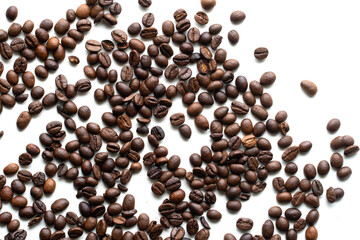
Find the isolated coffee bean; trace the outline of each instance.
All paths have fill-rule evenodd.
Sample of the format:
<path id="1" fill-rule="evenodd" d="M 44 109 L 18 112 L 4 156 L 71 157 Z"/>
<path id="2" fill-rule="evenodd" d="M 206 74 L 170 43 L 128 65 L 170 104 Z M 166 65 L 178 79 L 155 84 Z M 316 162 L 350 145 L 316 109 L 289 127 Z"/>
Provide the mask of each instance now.
<path id="1" fill-rule="evenodd" d="M 31 116 L 29 112 L 27 111 L 23 111 L 25 112 L 22 112 L 19 116 L 17 120 L 17 127 L 20 129 L 25 129 L 27 127 L 31 120 Z"/>
<path id="2" fill-rule="evenodd" d="M 267 48 L 263 47 L 258 47 L 260 48 L 256 48 L 254 52 L 255 59 L 256 58 L 260 60 L 264 60 L 263 59 L 267 58 L 269 52 Z"/>
<path id="3" fill-rule="evenodd" d="M 316 84 L 311 81 L 307 80 L 303 80 L 300 85 L 304 92 L 310 96 L 314 96 L 317 92 L 318 90 Z"/>
<path id="4" fill-rule="evenodd" d="M 201 0 L 201 5 L 204 9 L 209 10 L 215 7 L 216 3 L 216 0 Z"/>
<path id="5" fill-rule="evenodd" d="M 340 128 L 341 124 L 340 120 L 336 118 L 334 118 L 330 120 L 327 125 L 327 130 L 330 132 L 335 132 Z"/>

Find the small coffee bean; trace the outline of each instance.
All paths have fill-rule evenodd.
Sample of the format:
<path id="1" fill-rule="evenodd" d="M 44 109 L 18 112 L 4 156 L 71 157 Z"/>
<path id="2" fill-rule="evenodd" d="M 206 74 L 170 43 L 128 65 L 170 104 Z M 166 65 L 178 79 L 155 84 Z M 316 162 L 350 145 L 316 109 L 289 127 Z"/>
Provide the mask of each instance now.
<path id="1" fill-rule="evenodd" d="M 330 169 L 330 165 L 329 164 L 326 160 L 323 160 L 319 162 L 317 168 L 317 172 L 318 170 L 319 175 L 323 176 L 327 175 Z"/>
<path id="2" fill-rule="evenodd" d="M 344 151 L 344 154 L 346 157 L 351 156 L 358 152 L 359 151 L 359 147 L 356 145 L 349 145 L 351 146 L 347 146 Z"/>
<path id="3" fill-rule="evenodd" d="M 245 13 L 241 11 L 235 11 L 231 13 L 230 19 L 232 22 L 237 24 L 242 22 L 246 17 Z"/>
<path id="4" fill-rule="evenodd" d="M 245 231 L 251 230 L 253 226 L 253 221 L 251 219 L 247 218 L 239 218 L 236 223 L 236 227 L 240 230 Z"/>
<path id="5" fill-rule="evenodd" d="M 310 150 L 312 147 L 312 143 L 309 141 L 303 141 L 305 142 L 301 142 L 299 145 L 299 149 L 301 153 L 302 151 L 302 153 L 310 151 Z"/>
<path id="6" fill-rule="evenodd" d="M 195 20 L 198 24 L 202 25 L 206 25 L 209 21 L 208 15 L 204 12 L 200 11 L 196 13 L 194 17 Z"/>
<path id="7" fill-rule="evenodd" d="M 352 172 L 351 168 L 346 166 L 345 167 L 341 167 L 341 168 L 337 170 L 337 175 L 340 180 L 345 180 L 349 178 L 351 176 Z"/>
<path id="8" fill-rule="evenodd" d="M 152 2 L 152 0 L 138 0 L 139 5 L 144 8 L 147 8 L 151 6 Z"/>
<path id="9" fill-rule="evenodd" d="M 311 81 L 307 80 L 303 80 L 300 85 L 304 92 L 310 96 L 314 96 L 317 92 L 318 90 L 316 84 Z"/>
<path id="10" fill-rule="evenodd" d="M 236 30 L 232 30 L 230 31 L 229 31 L 228 35 L 228 39 L 231 44 L 234 44 L 238 43 L 240 36 L 239 38 L 239 34 Z"/>
<path id="11" fill-rule="evenodd" d="M 316 240 L 318 238 L 318 234 L 317 229 L 313 226 L 309 226 L 311 227 L 308 227 L 306 231 L 305 236 L 307 240 Z"/>
<path id="12" fill-rule="evenodd" d="M 17 18 L 18 12 L 18 10 L 16 6 L 10 6 L 6 11 L 6 18 L 7 16 L 8 20 L 13 21 Z"/>
<path id="13" fill-rule="evenodd" d="M 327 125 L 327 130 L 330 132 L 335 132 L 340 128 L 341 124 L 340 120 L 336 118 L 334 118 L 330 120 Z"/>
<path id="14" fill-rule="evenodd" d="M 260 48 L 256 48 L 254 52 L 255 59 L 256 58 L 260 60 L 264 60 L 263 59 L 267 58 L 268 54 L 269 53 L 267 48 L 263 47 L 258 47 Z"/>
<path id="15" fill-rule="evenodd" d="M 76 56 L 69 56 L 68 59 L 71 64 L 79 64 L 80 62 L 79 58 Z"/>
<path id="16" fill-rule="evenodd" d="M 292 146 L 288 148 L 283 152 L 282 157 L 282 159 L 287 162 L 289 162 L 295 159 L 300 151 L 298 146 Z"/>

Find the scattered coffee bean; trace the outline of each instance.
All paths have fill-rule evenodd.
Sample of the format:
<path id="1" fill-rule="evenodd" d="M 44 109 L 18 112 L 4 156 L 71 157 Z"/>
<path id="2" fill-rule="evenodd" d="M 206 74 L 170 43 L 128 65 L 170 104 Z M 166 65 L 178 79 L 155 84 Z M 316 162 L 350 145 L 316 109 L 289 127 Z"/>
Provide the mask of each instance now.
<path id="1" fill-rule="evenodd" d="M 303 80 L 302 82 L 301 80 L 301 87 L 305 93 L 309 95 L 310 96 L 314 96 L 317 92 L 318 90 L 316 85 L 311 81 L 307 80 Z"/>
<path id="2" fill-rule="evenodd" d="M 256 48 L 254 52 L 255 59 L 256 58 L 260 60 L 266 59 L 267 58 L 269 53 L 267 48 L 263 47 L 258 47 L 260 48 Z"/>

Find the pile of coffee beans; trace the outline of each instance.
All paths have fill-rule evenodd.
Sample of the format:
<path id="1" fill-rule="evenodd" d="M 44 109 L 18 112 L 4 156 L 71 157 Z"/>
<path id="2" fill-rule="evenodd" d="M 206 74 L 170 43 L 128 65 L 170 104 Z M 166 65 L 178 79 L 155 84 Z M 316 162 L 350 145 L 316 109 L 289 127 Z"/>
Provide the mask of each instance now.
<path id="1" fill-rule="evenodd" d="M 319 239 L 315 225 L 319 218 L 318 208 L 325 190 L 319 178 L 327 175 L 332 167 L 340 180 L 348 179 L 352 173 L 351 167 L 344 166 L 344 159 L 358 152 L 359 148 L 351 136 L 337 136 L 329 143 L 334 152 L 329 162 L 323 159 L 317 166 L 309 163 L 301 170 L 306 178 L 300 179 L 296 176 L 299 169 L 295 161 L 297 156 L 310 151 L 313 144 L 309 141 L 293 144 L 286 111 L 279 111 L 272 119 L 267 110 L 273 105 L 272 96 L 264 90 L 276 81 L 276 74 L 270 71 L 263 73 L 260 79 L 248 82 L 247 77 L 234 75 L 240 64 L 238 60 L 227 58 L 227 51 L 219 47 L 223 40 L 221 24 L 213 24 L 203 33 L 193 23 L 208 25 L 209 17 L 205 11 L 215 7 L 217 0 L 201 0 L 202 10 L 190 17 L 184 8 L 173 12 L 173 19 L 164 21 L 160 30 L 154 27 L 155 15 L 149 12 L 143 15 L 141 23 L 133 23 L 126 29 L 113 28 L 109 33 L 110 39 L 99 41 L 85 38 L 85 32 L 95 31 L 94 26 L 101 24 L 117 26 L 117 17 L 122 11 L 121 5 L 113 0 L 87 0 L 84 4 L 67 11 L 64 17 L 55 22 L 49 19 L 44 19 L 36 30 L 31 19 L 22 24 L 12 23 L 8 30 L 0 29 L 0 53 L 4 63 L 0 60 L 0 76 L 6 72 L 5 77 L 0 79 L 0 115 L 4 107 L 11 109 L 15 104 L 25 102 L 30 96 L 33 100 L 25 111 L 20 113 L 16 123 L 19 129 L 26 129 L 35 116 L 52 107 L 63 117 L 63 121 L 48 121 L 44 130 L 39 136 L 41 147 L 29 142 L 17 162 L 6 165 L 0 178 L 0 211 L 4 203 L 11 205 L 14 213 L 0 212 L 0 229 L 7 227 L 6 240 L 22 240 L 27 238 L 27 230 L 43 221 L 47 227 L 41 229 L 38 236 L 42 240 L 50 240 L 83 238 L 88 240 L 103 239 L 179 240 L 184 239 L 206 240 L 210 238 L 211 227 L 207 220 L 214 222 L 220 221 L 223 214 L 213 207 L 218 198 L 227 198 L 226 207 L 231 212 L 240 212 L 243 201 L 250 201 L 252 196 L 261 192 L 271 183 L 277 193 L 274 197 L 280 205 L 268 209 L 268 217 L 257 235 L 249 234 L 256 220 L 238 215 L 232 224 L 242 232 L 240 240 L 268 239 L 277 240 L 282 238 L 275 230 L 284 233 L 286 239 L 295 240 L 301 233 L 308 240 Z M 151 120 L 166 118 L 184 139 L 191 139 L 192 130 L 188 123 L 193 120 L 197 129 L 209 135 L 212 143 L 189 156 L 192 169 L 181 168 L 181 158 L 177 155 L 169 156 L 164 140 L 166 133 L 160 125 L 149 127 Z M 127 185 L 135 173 L 145 177 L 144 171 L 152 182 L 150 191 L 163 198 L 157 207 L 161 222 L 154 221 L 145 213 L 138 213 L 133 195 L 127 193 Z M 85 60 L 71 54 L 67 59 L 74 65 L 87 61 L 83 71 L 86 78 L 77 80 L 74 84 L 69 83 L 65 73 L 59 73 L 54 80 L 54 92 L 47 92 L 36 84 L 36 79 L 47 79 L 50 72 L 56 72 L 70 50 L 74 49 L 83 41 L 88 54 Z M 47 206 L 42 199 L 56 193 L 55 175 L 72 183 L 77 192 L 76 197 L 81 199 L 77 212 L 67 211 L 70 201 L 62 196 Z M 78 95 L 83 98 L 94 97 L 97 102 L 108 102 L 113 111 L 101 113 L 103 125 L 95 122 L 87 122 L 93 113 L 89 106 L 78 106 L 75 99 Z M 344 190 L 337 186 L 329 186 L 325 192 L 328 203 L 335 203 L 344 196 Z M 278 137 L 277 145 L 284 150 L 280 161 L 276 161 L 271 151 L 273 143 L 262 135 L 266 132 Z M 47 163 L 37 172 L 30 172 L 27 168 L 38 155 Z M 300 83 L 302 88 L 310 96 L 317 94 L 317 87 L 312 81 L 305 80 Z M 241 11 L 235 11 L 228 15 L 232 24 L 241 24 L 247 16 Z M 168 116 L 169 110 L 180 95 L 185 110 Z M 264 46 L 254 49 L 254 57 L 260 61 L 268 57 L 269 51 Z M 333 134 L 340 128 L 340 119 L 331 119 L 326 128 Z M 6 19 L 16 21 L 18 9 L 12 5 L 6 12 Z M 215 120 L 209 121 L 203 110 L 216 104 L 221 104 L 213 112 Z M 239 43 L 239 32 L 230 30 L 227 37 L 231 44 Z M 151 6 L 152 0 L 138 0 L 138 4 L 145 9 Z M 103 84 L 103 88 L 91 89 L 94 78 Z M 298 208 L 305 204 L 310 210 L 305 217 Z M 28 63 L 34 61 L 42 63 L 34 69 L 28 69 Z M 275 175 L 283 169 L 290 176 L 286 179 Z M 63 142 L 67 134 L 75 134 L 76 140 Z M 224 233 L 224 240 L 240 239 L 229 233 Z M 106 186 L 105 192 L 98 192 L 97 185 L 101 182 Z M 153 150 L 142 155 L 145 144 L 149 144 Z M 76 115 L 87 124 L 80 125 L 72 118 Z M 133 135 L 134 118 L 138 125 L 136 132 L 140 137 Z M 30 187 L 31 200 L 22 196 Z M 192 188 L 188 193 L 181 187 L 186 183 Z M 28 226 L 22 226 L 16 216 L 28 222 Z M 138 231 L 132 232 L 126 229 L 137 225 Z M 56 35 L 51 37 L 48 32 L 54 28 Z M 170 229 L 170 236 L 164 236 L 165 229 Z M 107 151 L 99 151 L 104 143 Z M 118 71 L 114 63 L 122 66 Z M 168 85 L 164 79 L 174 83 Z M 0 130 L 0 138 L 5 134 Z"/>

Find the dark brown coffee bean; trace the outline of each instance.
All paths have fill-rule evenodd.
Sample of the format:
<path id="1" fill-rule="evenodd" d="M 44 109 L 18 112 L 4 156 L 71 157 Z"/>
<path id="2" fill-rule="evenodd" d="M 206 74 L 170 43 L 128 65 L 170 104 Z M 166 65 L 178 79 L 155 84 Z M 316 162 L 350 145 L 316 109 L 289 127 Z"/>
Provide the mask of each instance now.
<path id="1" fill-rule="evenodd" d="M 345 180 L 349 178 L 351 176 L 352 172 L 351 168 L 346 166 L 345 167 L 341 167 L 341 168 L 337 170 L 337 175 L 340 180 Z"/>
<path id="2" fill-rule="evenodd" d="M 139 5 L 144 8 L 147 8 L 151 6 L 152 2 L 152 0 L 138 0 Z"/>
<path id="3" fill-rule="evenodd" d="M 253 225 L 253 221 L 251 219 L 247 218 L 239 218 L 236 223 L 236 227 L 240 230 L 244 231 L 248 231 L 252 229 Z"/>
<path id="4" fill-rule="evenodd" d="M 18 14 L 18 10 L 16 6 L 10 6 L 6 11 L 6 17 L 7 17 L 9 21 L 14 21 L 17 17 Z"/>
<path id="5" fill-rule="evenodd" d="M 269 53 L 268 49 L 265 47 L 258 47 L 260 48 L 256 48 L 254 52 L 255 59 L 256 58 L 260 60 L 264 60 L 263 59 L 267 58 L 267 57 Z"/>
<path id="6" fill-rule="evenodd" d="M 91 52 L 97 52 L 101 51 L 101 47 L 102 49 L 100 42 L 99 42 L 95 40 L 88 40 L 85 45 L 86 49 Z"/>
<path id="7" fill-rule="evenodd" d="M 359 147 L 356 145 L 349 145 L 351 146 L 347 146 L 344 151 L 344 155 L 348 157 L 348 156 L 352 156 L 353 155 L 359 151 Z"/>
<path id="8" fill-rule="evenodd" d="M 304 174 L 306 178 L 311 179 L 315 178 L 316 176 L 316 169 L 314 165 L 312 164 L 306 164 L 304 167 Z"/>
<path id="9" fill-rule="evenodd" d="M 4 42 L 1 42 L 0 45 L 0 53 L 2 57 L 6 60 L 8 60 L 12 58 L 13 54 L 13 52 L 11 48 L 8 43 Z"/>
<path id="10" fill-rule="evenodd" d="M 306 80 L 302 80 L 300 86 L 301 84 L 301 87 L 306 94 L 310 96 L 314 96 L 317 92 L 318 90 L 316 85 L 312 81 Z"/>
<path id="11" fill-rule="evenodd" d="M 64 198 L 61 198 L 53 202 L 51 206 L 51 210 L 55 213 L 60 212 L 64 210 L 68 207 L 69 203 L 69 201 L 68 200 Z"/>
<path id="12" fill-rule="evenodd" d="M 230 19 L 232 22 L 237 24 L 242 22 L 246 17 L 245 13 L 241 11 L 235 11 L 231 13 Z"/>
<path id="13" fill-rule="evenodd" d="M 309 141 L 304 141 L 299 144 L 299 148 L 300 152 L 304 152 L 302 153 L 306 152 L 310 151 L 310 150 L 312 147 L 312 143 Z"/>
<path id="14" fill-rule="evenodd" d="M 235 44 L 239 42 L 240 37 L 238 32 L 236 30 L 232 30 L 228 32 L 228 39 L 231 44 Z"/>
<path id="15" fill-rule="evenodd" d="M 204 12 L 200 11 L 196 13 L 194 17 L 195 21 L 199 24 L 201 25 L 205 25 L 209 22 L 209 18 L 207 14 Z"/>
<path id="16" fill-rule="evenodd" d="M 336 118 L 334 118 L 330 120 L 327 125 L 327 130 L 330 132 L 335 132 L 340 128 L 341 124 L 340 120 Z"/>
<path id="17" fill-rule="evenodd" d="M 287 148 L 282 155 L 282 159 L 287 162 L 289 162 L 295 159 L 297 156 L 299 152 L 300 151 L 298 146 L 292 146 L 288 148 Z"/>
<path id="18" fill-rule="evenodd" d="M 149 28 L 145 28 L 141 30 L 140 35 L 142 38 L 147 39 L 152 39 L 157 36 L 158 32 L 156 28 L 152 27 L 147 27 Z"/>

